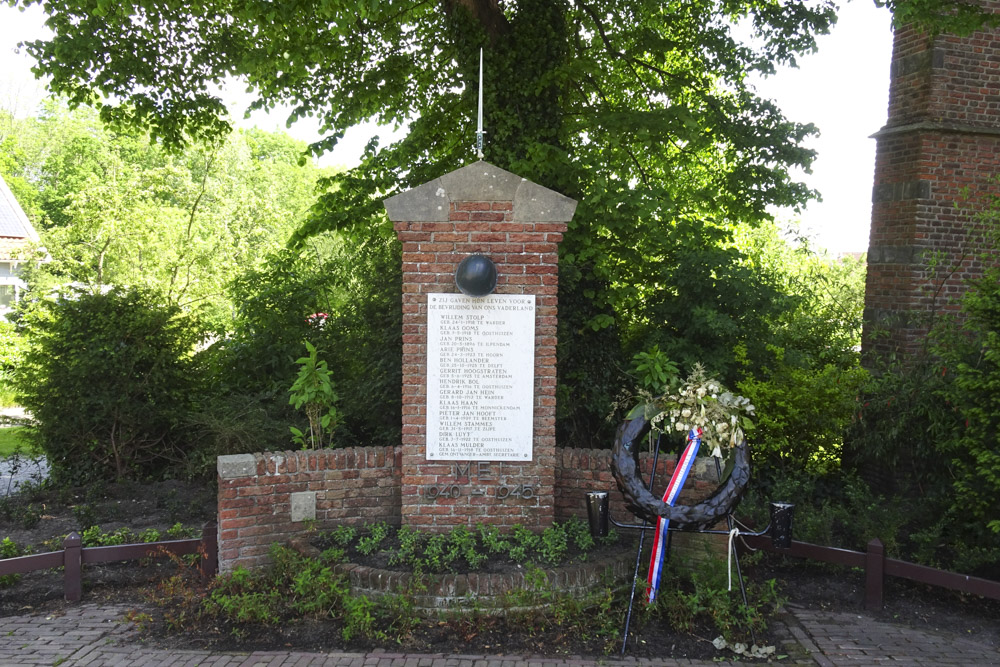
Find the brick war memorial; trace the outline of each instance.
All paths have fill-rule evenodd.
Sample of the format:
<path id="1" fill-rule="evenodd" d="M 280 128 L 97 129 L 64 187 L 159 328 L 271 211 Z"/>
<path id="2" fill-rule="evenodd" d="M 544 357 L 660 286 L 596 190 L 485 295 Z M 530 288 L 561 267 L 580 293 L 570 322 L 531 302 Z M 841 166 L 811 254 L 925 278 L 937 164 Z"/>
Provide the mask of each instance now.
<path id="1" fill-rule="evenodd" d="M 221 571 L 266 564 L 270 544 L 287 542 L 313 531 L 380 521 L 437 533 L 486 523 L 508 529 L 518 524 L 536 531 L 571 517 L 587 517 L 586 492 L 609 491 L 611 518 L 632 523 L 611 473 L 612 450 L 581 450 L 555 440 L 559 244 L 576 207 L 575 201 L 480 160 L 385 201 L 385 207 L 402 247 L 403 359 L 401 442 L 377 447 L 247 454 L 219 457 L 219 559 Z M 979 215 L 995 185 L 999 143 L 1000 42 L 995 33 L 983 30 L 966 37 L 924 34 L 904 25 L 895 31 L 888 121 L 878 132 L 863 344 L 866 355 L 915 354 L 926 332 L 926 314 L 949 305 L 964 280 L 982 274 L 982 265 L 970 250 L 981 230 Z M 710 457 L 696 463 L 679 502 L 696 503 L 716 489 L 719 479 Z M 488 595 L 518 584 L 485 580 L 451 581 L 436 592 L 439 598 Z M 496 287 L 481 294 L 460 290 L 455 275 L 473 257 L 495 273 L 480 277 Z M 703 554 L 706 540 L 725 554 L 725 544 L 714 535 L 676 534 L 675 551 Z M 360 568 L 350 572 L 352 585 L 360 591 L 384 589 L 383 576 Z M 677 460 L 660 458 L 655 478 L 669 478 Z M 601 576 L 595 567 L 566 586 Z M 618 562 L 608 566 L 624 579 L 629 566 Z M 935 270 L 931 256 L 950 267 L 946 276 Z M 648 476 L 652 460 L 642 455 L 642 474 Z"/>
<path id="2" fill-rule="evenodd" d="M 577 202 L 480 160 L 385 201 L 385 207 L 402 245 L 403 336 L 402 441 L 395 446 L 241 454 L 218 458 L 220 570 L 265 565 L 271 543 L 286 542 L 312 531 L 379 521 L 435 532 L 487 523 L 507 529 L 518 524 L 535 531 L 572 517 L 587 518 L 586 491 L 612 491 L 611 451 L 555 446 L 558 247 Z M 484 297 L 462 294 L 456 284 L 456 269 L 469 257 L 487 257 L 495 268 L 495 292 Z M 482 598 L 518 586 L 514 581 L 461 581 L 447 574 L 438 598 L 471 595 Z M 591 563 L 581 572 L 561 575 L 568 589 L 597 583 L 608 569 L 623 580 L 635 555 L 625 554 L 613 563 Z M 708 459 L 697 462 L 681 499 L 688 501 L 706 496 L 717 486 L 717 473 Z M 680 535 L 673 547 L 680 552 L 704 554 L 705 542 L 719 536 Z M 379 588 L 378 575 L 355 567 L 350 573 L 353 588 L 361 592 Z M 611 493 L 611 516 L 633 522 L 617 493 Z M 677 461 L 661 456 L 656 477 L 669 476 Z"/>

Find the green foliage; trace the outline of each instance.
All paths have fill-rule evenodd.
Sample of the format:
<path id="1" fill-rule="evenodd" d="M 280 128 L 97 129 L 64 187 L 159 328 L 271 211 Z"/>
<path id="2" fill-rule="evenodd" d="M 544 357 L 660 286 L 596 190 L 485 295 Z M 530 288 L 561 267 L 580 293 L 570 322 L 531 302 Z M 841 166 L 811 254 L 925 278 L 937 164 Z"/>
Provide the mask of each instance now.
<path id="1" fill-rule="evenodd" d="M 675 630 L 692 634 L 698 621 L 707 621 L 727 642 L 746 641 L 754 634 L 766 631 L 768 618 L 784 603 L 774 579 L 763 582 L 748 581 L 747 597 L 750 605 L 744 605 L 738 589 L 729 591 L 726 561 L 708 557 L 699 562 L 696 568 L 683 570 L 669 563 L 662 580 L 659 593 L 654 603 L 645 610 L 646 622 L 651 618 L 665 618 Z"/>
<path id="2" fill-rule="evenodd" d="M 188 528 L 179 523 L 176 524 L 163 533 L 154 528 L 147 528 L 137 533 L 127 527 L 122 527 L 109 532 L 102 530 L 100 526 L 89 522 L 80 521 L 82 526 L 86 523 L 87 527 L 81 532 L 82 547 L 109 546 L 114 546 L 126 544 L 137 544 L 158 542 L 167 539 L 176 540 L 193 538 L 200 535 L 200 531 L 194 528 Z"/>
<path id="3" fill-rule="evenodd" d="M 300 365 L 298 376 L 289 391 L 290 395 L 289 403 L 297 410 L 304 409 L 309 421 L 308 439 L 298 428 L 290 427 L 294 440 L 303 448 L 309 446 L 315 449 L 322 447 L 325 439 L 331 439 L 338 419 L 338 415 L 335 405 L 338 399 L 326 361 L 318 359 L 318 349 L 307 341 L 303 341 L 309 356 L 298 358 L 295 362 Z"/>
<path id="4" fill-rule="evenodd" d="M 550 565 L 556 564 L 562 561 L 568 549 L 568 536 L 566 531 L 555 526 L 550 526 L 544 530 L 538 543 L 538 549 L 542 561 Z"/>
<path id="5" fill-rule="evenodd" d="M 907 535 L 914 525 L 927 524 L 927 515 L 924 508 L 914 507 L 901 498 L 874 491 L 855 474 L 839 471 L 834 473 L 789 475 L 778 478 L 767 488 L 754 488 L 741 506 L 751 512 L 756 519 L 767 524 L 769 501 L 789 502 L 795 504 L 793 532 L 795 540 L 865 552 L 868 542 L 876 538 L 882 540 L 892 557 L 901 557 L 912 548 Z"/>
<path id="6" fill-rule="evenodd" d="M 985 528 L 1000 536 L 1000 406 L 1000 270 L 993 269 L 973 284 L 963 300 L 963 308 L 968 316 L 964 328 L 977 344 L 977 356 L 959 360 L 953 367 L 954 381 L 944 392 L 948 403 L 954 407 L 962 426 L 943 450 L 949 461 L 953 476 L 952 485 L 953 508 L 978 530 Z M 953 347 L 948 349 L 952 360 L 956 360 Z M 1000 540 L 992 540 L 993 544 L 1000 547 Z"/>
<path id="7" fill-rule="evenodd" d="M 17 398 L 14 391 L 13 382 L 13 374 L 21 362 L 26 344 L 23 336 L 18 333 L 15 326 L 4 319 L 0 319 L 0 407 L 5 407 L 17 404 Z M 0 444 L 0 456 L 4 450 Z"/>
<path id="8" fill-rule="evenodd" d="M 404 637 L 417 622 L 412 603 L 401 596 L 390 595 L 374 600 L 362 595 L 351 595 L 346 577 L 333 572 L 327 561 L 306 558 L 281 545 L 273 545 L 270 551 L 272 565 L 266 570 L 252 572 L 238 567 L 231 573 L 216 579 L 208 596 L 194 605 L 193 615 L 239 623 L 258 623 L 273 625 L 292 619 L 305 617 L 332 618 L 341 622 L 341 635 L 345 642 L 356 638 L 397 639 Z"/>
<path id="9" fill-rule="evenodd" d="M 367 120 L 408 126 L 407 137 L 388 146 L 372 140 L 358 168 L 327 178 L 324 194 L 292 241 L 295 248 L 326 231 L 356 244 L 387 243 L 393 237 L 381 210 L 381 198 L 425 183 L 474 159 L 472 134 L 480 47 L 485 49 L 484 108 L 490 109 L 488 161 L 580 201 L 560 248 L 559 397 L 559 438 L 580 446 L 607 446 L 611 429 L 603 420 L 619 390 L 629 384 L 625 372 L 633 355 L 656 348 L 683 368 L 699 360 L 732 385 L 735 377 L 734 345 L 746 340 L 752 360 L 762 353 L 770 318 L 783 307 L 772 277 L 756 273 L 732 241 L 739 224 L 757 225 L 769 219 L 768 206 L 801 206 L 812 194 L 788 175 L 793 169 L 808 166 L 814 155 L 803 144 L 815 128 L 791 122 L 750 87 L 751 75 L 796 60 L 834 21 L 834 4 L 793 1 L 776 6 L 755 2 L 554 2 L 464 3 L 457 0 L 397 7 L 394 3 L 345 2 L 314 8 L 206 1 L 196 8 L 171 0 L 157 3 L 157 21 L 144 20 L 149 8 L 100 11 L 76 0 L 56 0 L 45 5 L 54 37 L 25 46 L 52 78 L 50 87 L 75 103 L 101 98 L 101 116 L 115 127 L 142 126 L 169 147 L 182 148 L 188 139 L 223 134 L 228 128 L 220 101 L 207 92 L 221 75 L 242 77 L 263 109 L 289 103 L 292 120 L 312 115 L 329 133 L 310 148 L 316 155 L 332 149 L 347 128 Z M 354 283 L 371 301 L 343 301 L 348 308 L 373 306 L 371 356 L 361 344 L 358 365 L 395 357 L 398 343 L 378 328 L 395 309 L 385 308 L 388 296 L 400 293 L 394 276 L 355 271 Z M 345 402 L 342 442 L 358 438 L 375 420 Z M 255 358 L 280 367 L 303 336 L 283 337 L 278 346 Z M 329 361 L 343 396 L 354 401 L 355 376 Z M 279 310 L 300 321 L 313 312 L 339 313 L 314 297 L 310 306 Z M 284 282 L 255 281 L 251 294 L 300 284 L 292 278 Z M 363 257 L 346 256 L 345 269 L 371 266 Z M 733 26 L 741 20 L 753 36 L 741 43 Z M 266 315 L 253 303 L 252 323 L 263 322 Z M 177 39 L 185 41 L 185 59 L 176 58 Z M 279 340 L 254 342 L 258 350 Z M 375 397 L 382 397 L 377 373 Z"/>
<path id="10" fill-rule="evenodd" d="M 659 350 L 658 346 L 654 345 L 648 352 L 639 352 L 633 356 L 633 373 L 637 378 L 639 387 L 654 396 L 664 395 L 678 381 L 679 369 L 677 365 L 671 361 Z"/>
<path id="11" fill-rule="evenodd" d="M 380 522 L 373 524 L 365 524 L 365 528 L 367 534 L 358 539 L 357 550 L 364 555 L 369 555 L 375 552 L 387 537 L 389 533 L 389 526 L 384 522 Z"/>
<path id="12" fill-rule="evenodd" d="M 735 356 L 743 375 L 735 387 L 757 407 L 757 423 L 752 442 L 755 456 L 755 477 L 766 485 L 774 478 L 795 474 L 803 468 L 817 472 L 836 469 L 840 462 L 844 434 L 854 414 L 856 397 L 868 375 L 859 366 L 860 337 L 864 299 L 865 262 L 849 258 L 834 260 L 813 253 L 802 240 L 792 244 L 782 240 L 774 226 L 766 225 L 754 230 L 744 230 L 739 240 L 756 271 L 772 277 L 784 295 L 781 312 L 771 318 L 766 338 L 755 348 L 748 343 L 735 346 Z"/>
<path id="13" fill-rule="evenodd" d="M 74 298 L 42 301 L 29 314 L 24 323 L 32 343 L 17 374 L 17 386 L 23 404 L 37 421 L 32 431 L 46 455 L 55 479 L 80 483 L 111 478 L 144 478 L 183 461 L 186 442 L 175 426 L 197 398 L 199 374 L 192 355 L 199 335 L 195 324 L 174 306 L 164 306 L 158 294 L 147 290 L 115 288 L 104 294 L 77 293 Z"/>
<path id="14" fill-rule="evenodd" d="M 225 287 L 239 272 L 258 265 L 266 254 L 282 246 L 315 198 L 315 180 L 321 173 L 312 163 L 299 167 L 298 160 L 306 146 L 286 136 L 255 130 L 241 131 L 212 144 L 202 143 L 172 155 L 142 132 L 115 130 L 103 126 L 94 110 L 84 107 L 69 112 L 61 101 L 46 100 L 38 117 L 24 120 L 11 140 L 18 149 L 10 169 L 34 192 L 26 201 L 38 203 L 28 210 L 52 261 L 22 265 L 30 290 L 42 294 L 71 282 L 96 290 L 105 285 L 158 289 L 166 303 L 197 311 L 214 327 L 224 326 L 233 308 L 226 298 Z"/>
<path id="15" fill-rule="evenodd" d="M 0 544 L 0 560 L 5 559 L 13 558 L 25 555 L 25 551 L 12 540 L 8 537 L 4 537 Z M 0 589 L 10 587 L 16 585 L 22 576 L 18 574 L 0 576 Z"/>
<path id="16" fill-rule="evenodd" d="M 385 241 L 373 231 L 363 238 L 351 239 L 332 233 L 316 239 L 300 250 L 287 250 L 272 255 L 261 269 L 248 271 L 231 286 L 231 300 L 239 305 L 231 336 L 212 350 L 213 383 L 222 391 L 245 398 L 245 405 L 261 412 L 260 419 L 282 424 L 283 432 L 296 417 L 287 401 L 280 399 L 296 379 L 296 365 L 304 340 L 324 351 L 323 356 L 339 392 L 337 431 L 333 434 L 333 446 L 382 445 L 399 444 L 401 409 L 399 394 L 402 352 L 399 244 Z M 329 314 L 324 318 L 312 317 L 319 312 Z M 281 446 L 280 440 L 269 446 Z"/>
<path id="17" fill-rule="evenodd" d="M 16 494 L 12 493 L 12 482 L 8 481 L 7 488 L 2 489 L 3 493 L 0 497 L 0 519 L 13 526 L 19 526 L 25 529 L 31 529 L 37 525 L 41 519 L 42 509 L 30 501 L 32 488 L 39 488 L 31 483 L 22 483 Z M 12 475 L 17 473 L 24 460 L 17 455 L 5 461 L 11 466 Z"/>
<path id="18" fill-rule="evenodd" d="M 831 363 L 816 365 L 791 362 L 784 348 L 770 347 L 775 360 L 756 374 L 749 372 L 737 386 L 740 392 L 749 398 L 758 409 L 754 441 L 755 460 L 770 478 L 801 469 L 820 472 L 839 468 L 844 434 L 856 407 L 856 397 L 868 374 L 859 366 L 845 369 Z"/>
<path id="19" fill-rule="evenodd" d="M 341 547 L 345 547 L 348 545 L 355 539 L 357 531 L 353 526 L 345 525 L 340 525 L 328 534 L 334 543 Z"/>
<path id="20" fill-rule="evenodd" d="M 507 558 L 516 563 L 538 562 L 547 565 L 557 565 L 567 562 L 570 543 L 582 552 L 579 556 L 582 560 L 596 545 L 585 523 L 575 518 L 562 523 L 555 523 L 538 535 L 519 525 L 513 526 L 509 535 L 503 536 L 497 527 L 480 524 L 473 530 L 459 526 L 446 533 L 427 534 L 408 527 L 399 528 L 395 533 L 384 522 L 365 526 L 366 534 L 357 535 L 353 529 L 342 526 L 320 537 L 321 543 L 337 545 L 341 550 L 352 546 L 361 554 L 370 556 L 380 552 L 388 555 L 388 562 L 392 565 L 407 567 L 418 573 L 437 573 L 458 571 L 461 567 L 476 571 L 490 559 Z"/>

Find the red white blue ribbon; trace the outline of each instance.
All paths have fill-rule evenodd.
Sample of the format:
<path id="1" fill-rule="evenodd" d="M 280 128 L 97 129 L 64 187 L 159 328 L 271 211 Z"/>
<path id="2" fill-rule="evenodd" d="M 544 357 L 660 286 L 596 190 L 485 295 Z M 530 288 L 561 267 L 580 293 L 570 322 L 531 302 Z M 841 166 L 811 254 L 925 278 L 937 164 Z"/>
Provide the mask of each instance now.
<path id="1" fill-rule="evenodd" d="M 692 467 L 701 443 L 702 429 L 695 427 L 688 432 L 687 445 L 678 462 L 662 499 L 666 503 L 671 506 L 675 505 L 676 501 Z M 659 517 L 657 523 L 647 582 L 647 603 L 654 602 L 659 588 L 666 556 L 669 519 Z"/>

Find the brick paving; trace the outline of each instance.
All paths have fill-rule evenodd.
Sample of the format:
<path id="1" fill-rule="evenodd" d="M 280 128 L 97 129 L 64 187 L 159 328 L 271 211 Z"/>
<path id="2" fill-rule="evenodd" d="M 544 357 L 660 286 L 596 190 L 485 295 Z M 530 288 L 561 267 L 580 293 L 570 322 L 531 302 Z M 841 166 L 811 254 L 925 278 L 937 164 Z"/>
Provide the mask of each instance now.
<path id="1" fill-rule="evenodd" d="M 529 656 L 435 655 L 381 652 L 361 653 L 256 652 L 239 654 L 193 650 L 155 649 L 143 645 L 132 626 L 123 619 L 135 606 L 84 604 L 55 613 L 12 616 L 0 619 L 0 667 L 58 666 L 121 667 L 516 667 L 586 667 L 595 666 L 662 667 L 739 664 L 688 660 L 617 659 L 609 657 L 593 660 L 574 657 L 555 659 Z M 781 621 L 778 652 L 789 655 L 780 664 L 860 667 L 882 665 L 1000 665 L 1000 650 L 972 639 L 877 621 L 857 613 L 832 612 L 789 606 Z"/>

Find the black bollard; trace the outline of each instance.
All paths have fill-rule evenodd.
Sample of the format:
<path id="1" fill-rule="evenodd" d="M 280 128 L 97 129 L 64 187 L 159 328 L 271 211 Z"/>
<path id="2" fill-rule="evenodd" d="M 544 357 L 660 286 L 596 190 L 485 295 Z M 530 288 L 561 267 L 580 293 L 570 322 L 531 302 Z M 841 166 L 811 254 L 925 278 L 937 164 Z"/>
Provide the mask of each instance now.
<path id="1" fill-rule="evenodd" d="M 600 538 L 607 537 L 609 532 L 609 496 L 607 492 L 586 492 L 588 517 L 591 536 L 595 538 Z"/>
<path id="2" fill-rule="evenodd" d="M 770 513 L 771 525 L 770 534 L 773 546 L 779 548 L 790 548 L 792 540 L 793 524 L 794 504 L 779 502 L 772 502 L 770 505 Z"/>

